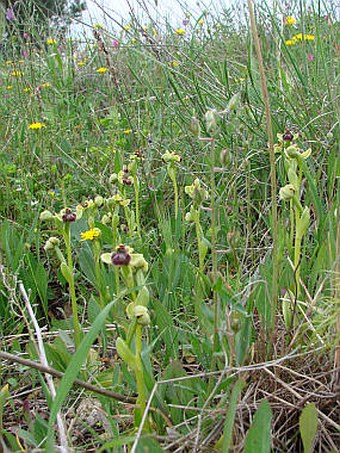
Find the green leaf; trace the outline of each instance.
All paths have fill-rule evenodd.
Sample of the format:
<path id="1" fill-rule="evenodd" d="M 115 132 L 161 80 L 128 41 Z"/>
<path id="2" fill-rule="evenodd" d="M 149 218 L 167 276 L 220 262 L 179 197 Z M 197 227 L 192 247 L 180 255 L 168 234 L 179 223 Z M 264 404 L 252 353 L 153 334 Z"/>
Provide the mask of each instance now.
<path id="1" fill-rule="evenodd" d="M 70 285 L 71 283 L 73 278 L 72 271 L 66 263 L 62 262 L 60 268 L 63 276 Z"/>
<path id="2" fill-rule="evenodd" d="M 134 369 L 136 369 L 137 364 L 136 361 L 135 355 L 133 354 L 131 350 L 122 338 L 119 337 L 116 342 L 116 347 L 118 355 L 122 358 L 127 365 Z"/>
<path id="3" fill-rule="evenodd" d="M 253 422 L 246 435 L 244 453 L 270 453 L 271 449 L 271 429 L 272 411 L 269 404 L 267 400 L 263 400 L 260 405 L 255 414 Z"/>
<path id="4" fill-rule="evenodd" d="M 95 320 L 89 331 L 83 339 L 79 347 L 79 348 L 73 356 L 59 385 L 56 396 L 51 407 L 48 430 L 48 438 L 52 435 L 54 430 L 53 427 L 57 414 L 66 398 L 83 364 L 87 357 L 88 352 L 105 322 L 107 316 L 116 301 L 115 299 L 105 307 Z"/>
<path id="5" fill-rule="evenodd" d="M 224 427 L 223 437 L 222 452 L 224 453 L 228 453 L 230 446 L 232 442 L 232 432 L 234 424 L 235 415 L 237 407 L 238 398 L 243 388 L 245 387 L 246 383 L 244 380 L 240 379 L 235 384 L 232 391 L 230 398 L 225 420 Z"/>
<path id="6" fill-rule="evenodd" d="M 9 387 L 7 383 L 0 391 L 0 436 L 3 430 L 3 419 L 4 409 L 6 402 L 7 399 L 10 398 L 10 394 L 8 388 Z"/>
<path id="7" fill-rule="evenodd" d="M 309 403 L 311 404 L 306 405 L 302 411 L 299 420 L 299 427 L 303 445 L 304 449 L 304 453 L 313 453 L 313 447 L 315 436 L 317 432 L 317 428 L 318 420 L 317 411 L 316 407 L 314 403 Z"/>

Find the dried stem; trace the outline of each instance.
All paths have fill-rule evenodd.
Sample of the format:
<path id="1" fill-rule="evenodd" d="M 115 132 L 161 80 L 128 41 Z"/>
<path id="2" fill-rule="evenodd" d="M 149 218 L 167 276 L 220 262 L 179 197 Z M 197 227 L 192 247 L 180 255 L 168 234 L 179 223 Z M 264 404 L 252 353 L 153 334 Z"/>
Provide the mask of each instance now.
<path id="1" fill-rule="evenodd" d="M 41 363 L 44 367 L 48 367 L 48 363 L 44 347 L 41 331 L 33 310 L 28 296 L 23 283 L 19 280 L 18 285 L 26 306 L 27 310 L 32 321 L 36 336 L 39 356 Z M 61 448 L 61 453 L 66 453 L 69 451 L 69 447 L 64 421 L 60 411 L 59 411 L 57 415 L 57 424 L 59 437 Z M 56 392 L 52 376 L 48 373 L 45 373 L 45 378 L 51 394 L 52 400 L 55 400 Z"/>
<path id="2" fill-rule="evenodd" d="M 272 260 L 273 264 L 272 281 L 272 319 L 271 326 L 270 349 L 272 349 L 274 332 L 275 332 L 277 299 L 278 293 L 278 230 L 277 207 L 277 188 L 274 146 L 272 125 L 271 118 L 271 111 L 269 98 L 261 49 L 255 17 L 252 0 L 247 0 L 250 15 L 252 32 L 259 68 L 263 101 L 265 106 L 266 123 L 268 139 L 270 164 L 271 190 L 271 199 L 272 231 L 273 245 Z"/>

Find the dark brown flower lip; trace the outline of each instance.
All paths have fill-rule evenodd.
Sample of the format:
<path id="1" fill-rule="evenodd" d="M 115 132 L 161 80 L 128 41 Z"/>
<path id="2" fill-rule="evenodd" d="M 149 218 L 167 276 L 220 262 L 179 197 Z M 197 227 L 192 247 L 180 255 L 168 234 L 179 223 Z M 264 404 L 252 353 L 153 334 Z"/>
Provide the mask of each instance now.
<path id="1" fill-rule="evenodd" d="M 122 180 L 123 184 L 128 185 L 130 186 L 132 183 L 131 179 L 128 177 L 127 178 L 123 178 Z"/>
<path id="2" fill-rule="evenodd" d="M 294 137 L 292 133 L 288 130 L 286 130 L 282 137 L 283 140 L 286 141 L 292 141 Z"/>
<path id="3" fill-rule="evenodd" d="M 62 221 L 65 223 L 70 223 L 75 221 L 76 219 L 76 213 L 72 212 L 71 209 L 67 208 L 62 216 Z"/>
<path id="4" fill-rule="evenodd" d="M 125 266 L 129 264 L 131 260 L 131 256 L 126 248 L 123 244 L 122 244 L 117 247 L 117 251 L 111 254 L 111 261 L 114 266 Z"/>

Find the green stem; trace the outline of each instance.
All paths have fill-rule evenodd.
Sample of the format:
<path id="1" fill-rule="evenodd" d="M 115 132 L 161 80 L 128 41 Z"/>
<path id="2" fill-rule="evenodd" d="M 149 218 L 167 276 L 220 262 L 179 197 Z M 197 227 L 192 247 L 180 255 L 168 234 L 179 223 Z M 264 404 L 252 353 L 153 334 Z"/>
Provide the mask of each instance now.
<path id="1" fill-rule="evenodd" d="M 70 292 L 73 321 L 75 340 L 75 347 L 77 351 L 81 342 L 81 337 L 82 337 L 80 324 L 79 322 L 77 306 L 76 299 L 75 287 L 74 278 L 74 270 L 73 265 L 71 245 L 70 234 L 70 224 L 66 222 L 64 229 L 64 237 L 67 254 L 67 264 L 69 268 L 71 273 L 71 277 L 69 283 L 69 288 Z"/>
<path id="2" fill-rule="evenodd" d="M 174 195 L 175 213 L 175 218 L 177 221 L 178 215 L 178 202 L 179 198 L 178 187 L 177 183 L 176 176 L 172 179 L 174 190 Z"/>
<path id="3" fill-rule="evenodd" d="M 140 237 L 141 236 L 140 221 L 139 201 L 139 182 L 137 177 L 136 175 L 132 178 L 134 178 L 135 200 L 135 213 L 137 228 L 137 233 Z"/>
<path id="4" fill-rule="evenodd" d="M 197 215 L 195 220 L 196 232 L 197 241 L 198 245 L 199 257 L 199 270 L 202 274 L 204 270 L 204 256 L 202 252 L 202 244 L 201 237 L 202 229 L 200 223 L 200 213 L 199 209 L 201 209 L 198 207 Z"/>
<path id="5" fill-rule="evenodd" d="M 216 215 L 215 192 L 215 143 L 214 138 L 211 138 L 211 176 L 210 180 L 211 190 L 211 244 L 212 266 L 212 275 L 213 285 L 217 279 L 218 265 L 216 249 Z M 217 347 L 218 313 L 219 315 L 219 300 L 217 291 L 213 290 L 214 318 L 213 348 L 212 352 L 212 356 L 211 371 L 214 371 L 215 365 L 215 354 Z"/>
<path id="6" fill-rule="evenodd" d="M 295 220 L 293 204 L 293 200 L 290 200 L 290 245 L 290 253 L 294 246 L 294 234 Z"/>
<path id="7" fill-rule="evenodd" d="M 296 234 L 294 248 L 294 265 L 295 271 L 296 293 L 296 297 L 298 297 L 300 292 L 300 261 L 301 249 L 302 237 L 298 236 L 297 232 L 299 229 L 300 215 L 297 208 L 296 209 Z"/>
<path id="8" fill-rule="evenodd" d="M 103 309 L 105 305 L 103 293 L 102 275 L 100 265 L 100 253 L 101 251 L 99 242 L 95 239 L 93 242 L 94 255 L 95 265 L 95 269 L 96 281 L 99 295 L 100 307 Z"/>
<path id="9" fill-rule="evenodd" d="M 136 355 L 135 353 L 136 360 L 136 364 L 135 371 L 137 388 L 138 396 L 137 401 L 138 405 L 137 409 L 140 414 L 140 419 L 145 411 L 146 405 L 146 391 L 144 379 L 142 362 L 141 358 L 142 344 L 142 326 L 137 324 L 136 329 L 135 341 L 136 349 Z"/>

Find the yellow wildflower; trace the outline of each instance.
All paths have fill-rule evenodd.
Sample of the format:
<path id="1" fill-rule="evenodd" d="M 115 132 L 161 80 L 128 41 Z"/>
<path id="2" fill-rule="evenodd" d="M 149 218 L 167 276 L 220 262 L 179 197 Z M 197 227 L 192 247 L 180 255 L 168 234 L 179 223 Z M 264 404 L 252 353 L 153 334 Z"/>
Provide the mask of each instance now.
<path id="1" fill-rule="evenodd" d="M 304 35 L 304 40 L 310 41 L 314 41 L 315 40 L 315 36 L 314 35 L 306 34 L 308 35 Z"/>
<path id="2" fill-rule="evenodd" d="M 26 87 L 26 89 L 25 87 L 23 91 L 28 93 L 32 91 L 33 90 L 29 87 Z"/>
<path id="3" fill-rule="evenodd" d="M 77 64 L 80 68 L 81 67 L 85 65 L 85 62 L 83 61 L 78 61 Z"/>
<path id="4" fill-rule="evenodd" d="M 12 88 L 11 84 L 10 86 L 9 84 L 6 88 L 8 89 L 6 90 L 11 90 Z"/>
<path id="5" fill-rule="evenodd" d="M 138 39 L 134 38 L 132 40 L 131 38 L 131 43 L 134 44 L 138 41 L 136 40 Z"/>
<path id="6" fill-rule="evenodd" d="M 285 42 L 287 46 L 293 46 L 295 43 L 295 41 L 291 39 L 287 40 L 285 41 L 287 42 Z"/>
<path id="7" fill-rule="evenodd" d="M 91 240 L 92 241 L 100 236 L 101 232 L 99 228 L 93 228 L 89 230 L 84 232 L 82 232 L 80 233 L 81 237 L 81 241 Z"/>
<path id="8" fill-rule="evenodd" d="M 99 30 L 104 29 L 104 25 L 103 25 L 99 23 L 98 23 L 94 25 L 94 29 L 95 28 Z"/>
<path id="9" fill-rule="evenodd" d="M 48 82 L 44 82 L 46 83 L 43 83 L 39 86 L 46 88 L 50 87 L 50 83 Z"/>
<path id="10" fill-rule="evenodd" d="M 179 28 L 180 29 L 176 29 L 175 32 L 177 35 L 184 35 L 186 34 L 186 30 Z"/>
<path id="11" fill-rule="evenodd" d="M 38 130 L 44 128 L 46 128 L 46 125 L 44 123 L 38 122 L 37 122 L 30 124 L 28 127 L 29 129 L 34 130 Z"/>
<path id="12" fill-rule="evenodd" d="M 101 67 L 97 69 L 96 72 L 99 73 L 105 73 L 108 69 L 109 68 Z"/>
<path id="13" fill-rule="evenodd" d="M 287 17 L 286 18 L 286 22 L 285 22 L 287 26 L 291 26 L 295 24 L 296 22 L 297 21 L 293 18 L 295 17 L 289 16 Z"/>
<path id="14" fill-rule="evenodd" d="M 57 44 L 57 41 L 55 39 L 51 38 L 48 38 L 50 39 L 46 39 L 48 40 L 46 41 L 48 45 L 53 45 Z"/>
<path id="15" fill-rule="evenodd" d="M 204 23 L 204 19 L 199 19 L 201 20 L 198 20 L 197 24 L 202 26 Z"/>
<path id="16" fill-rule="evenodd" d="M 126 129 L 122 132 L 126 135 L 128 135 L 132 133 L 132 129 Z"/>
<path id="17" fill-rule="evenodd" d="M 14 71 L 10 74 L 14 77 L 20 77 L 24 75 L 24 73 L 20 71 Z"/>
<path id="18" fill-rule="evenodd" d="M 124 30 L 126 31 L 130 31 L 131 30 L 131 26 L 124 26 Z"/>
<path id="19" fill-rule="evenodd" d="M 13 63 L 11 60 L 8 60 L 4 63 L 7 65 L 9 65 Z"/>

